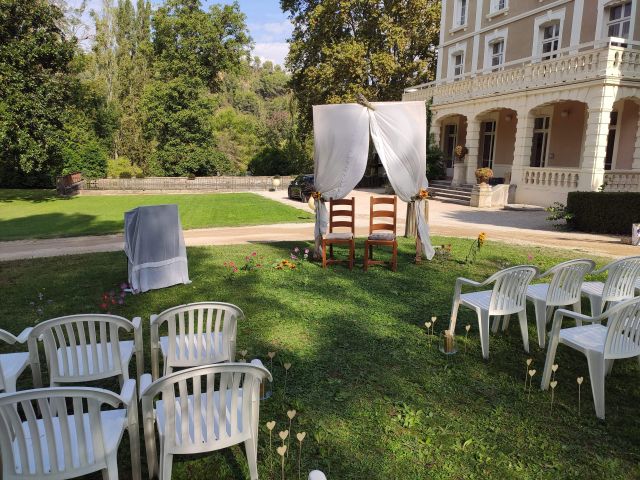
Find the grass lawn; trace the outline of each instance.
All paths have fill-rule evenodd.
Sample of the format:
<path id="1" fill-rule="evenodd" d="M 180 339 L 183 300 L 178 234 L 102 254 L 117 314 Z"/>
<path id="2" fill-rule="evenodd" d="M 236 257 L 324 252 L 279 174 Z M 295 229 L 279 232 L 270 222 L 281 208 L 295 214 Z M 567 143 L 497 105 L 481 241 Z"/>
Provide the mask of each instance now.
<path id="1" fill-rule="evenodd" d="M 107 234 L 122 232 L 124 213 L 138 206 L 174 203 L 178 205 L 183 229 L 214 227 L 239 226 L 312 221 L 313 217 L 306 212 L 251 193 L 223 194 L 162 195 L 80 196 L 66 199 L 56 196 L 53 191 L 43 190 L 0 190 L 0 241 L 9 240 Z"/>
<path id="2" fill-rule="evenodd" d="M 530 396 L 524 392 L 525 359 L 517 321 L 512 321 L 508 332 L 491 336 L 489 362 L 482 361 L 475 315 L 463 308 L 458 323 L 461 352 L 449 361 L 437 350 L 436 341 L 425 333 L 424 322 L 436 314 L 436 335 L 447 327 L 454 281 L 458 275 L 480 280 L 506 266 L 531 262 L 543 269 L 574 256 L 570 252 L 487 242 L 474 265 L 462 265 L 470 240 L 436 238 L 435 243 L 453 243 L 453 259 L 411 264 L 412 242 L 401 240 L 398 273 L 374 266 L 366 275 L 359 267 L 352 272 L 338 265 L 324 272 L 316 263 L 305 263 L 291 271 L 274 270 L 272 263 L 287 257 L 294 244 L 269 244 L 255 247 L 266 268 L 257 271 L 232 273 L 223 264 L 226 260 L 242 264 L 252 246 L 189 248 L 191 284 L 131 297 L 113 313 L 145 319 L 146 369 L 150 371 L 148 317 L 176 304 L 214 299 L 238 304 L 248 316 L 238 330 L 238 351 L 249 350 L 248 358 L 260 357 L 268 368 L 267 351 L 277 351 L 274 362 L 275 396 L 261 405 L 259 449 L 260 479 L 280 479 L 278 456 L 271 474 L 267 421 L 275 420 L 274 445 L 279 431 L 288 428 L 287 409 L 295 408 L 298 412 L 291 431 L 308 433 L 302 449 L 303 472 L 319 467 L 332 479 L 390 480 L 471 478 L 520 479 L 596 478 L 617 479 L 640 477 L 639 367 L 636 361 L 618 361 L 606 384 L 607 421 L 598 421 L 594 414 L 586 360 L 581 354 L 560 345 L 554 409 L 550 411 L 550 393 L 538 390 L 546 353 L 537 346 L 532 305 L 528 305 L 532 365 L 537 371 Z M 17 333 L 42 318 L 97 310 L 101 295 L 127 278 L 126 261 L 122 252 L 65 257 L 63 269 L 59 258 L 0 263 L 0 327 Z M 175 457 L 174 479 L 248 479 L 244 450 L 236 447 L 224 451 L 190 458 Z M 297 480 L 298 443 L 293 437 L 285 478 Z M 129 451 L 125 446 L 118 455 L 123 479 L 128 477 Z M 578 376 L 586 377 L 582 389 L 582 416 L 577 417 Z M 281 363 L 292 362 L 284 395 L 285 372 Z M 463 336 L 465 324 L 473 325 L 466 342 Z M 23 389 L 31 385 L 28 373 L 21 380 Z"/>

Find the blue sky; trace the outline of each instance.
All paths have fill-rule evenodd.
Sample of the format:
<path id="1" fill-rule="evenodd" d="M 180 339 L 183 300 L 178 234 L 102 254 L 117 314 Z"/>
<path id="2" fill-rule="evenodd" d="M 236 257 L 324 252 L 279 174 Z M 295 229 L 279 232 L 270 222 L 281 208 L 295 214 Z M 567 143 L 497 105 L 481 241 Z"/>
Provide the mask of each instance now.
<path id="1" fill-rule="evenodd" d="M 270 60 L 284 66 L 284 60 L 288 51 L 288 45 L 286 41 L 290 36 L 292 29 L 291 23 L 280 9 L 279 0 L 239 0 L 241 9 L 247 16 L 247 24 L 251 35 L 254 41 L 254 55 L 260 56 L 264 60 Z M 92 9 L 99 10 L 102 4 L 102 0 L 88 0 L 87 12 Z M 213 3 L 232 3 L 232 0 L 201 0 L 205 9 Z M 70 5 L 79 5 L 82 0 L 67 0 Z M 151 0 L 155 6 L 163 2 L 159 0 Z"/>

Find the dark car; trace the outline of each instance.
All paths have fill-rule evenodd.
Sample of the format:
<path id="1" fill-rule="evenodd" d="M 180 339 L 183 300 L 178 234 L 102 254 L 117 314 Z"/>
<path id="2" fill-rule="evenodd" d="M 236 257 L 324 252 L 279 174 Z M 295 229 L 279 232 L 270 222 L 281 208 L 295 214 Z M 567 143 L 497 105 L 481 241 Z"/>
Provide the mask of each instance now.
<path id="1" fill-rule="evenodd" d="M 314 190 L 314 175 L 306 174 L 304 175 L 300 175 L 293 180 L 290 184 L 288 188 L 288 197 L 291 199 L 297 199 L 307 203 Z"/>

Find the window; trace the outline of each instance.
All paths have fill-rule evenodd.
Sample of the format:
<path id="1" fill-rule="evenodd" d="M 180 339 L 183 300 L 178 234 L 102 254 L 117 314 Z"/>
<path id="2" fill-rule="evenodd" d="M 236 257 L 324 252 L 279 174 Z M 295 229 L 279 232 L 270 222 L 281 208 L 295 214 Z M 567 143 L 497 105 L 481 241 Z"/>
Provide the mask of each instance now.
<path id="1" fill-rule="evenodd" d="M 454 27 L 461 27 L 467 24 L 467 13 L 468 4 L 467 0 L 456 0 L 454 11 Z"/>
<path id="2" fill-rule="evenodd" d="M 482 167 L 493 168 L 494 155 L 495 151 L 496 123 L 496 121 L 487 121 L 482 123 L 481 127 L 482 135 L 482 145 L 481 143 L 482 150 L 481 155 Z"/>
<path id="3" fill-rule="evenodd" d="M 557 57 L 556 51 L 559 49 L 560 37 L 560 22 L 557 22 L 542 26 L 542 42 L 541 46 L 542 60 L 552 59 Z"/>
<path id="4" fill-rule="evenodd" d="M 530 162 L 530 167 L 545 167 L 546 165 L 548 143 L 548 139 L 550 130 L 550 116 L 541 116 L 534 119 L 534 129 L 531 155 Z"/>
<path id="5" fill-rule="evenodd" d="M 500 66 L 504 63 L 504 40 L 497 40 L 490 44 L 491 52 L 491 66 L 493 70 L 498 70 Z"/>
<path id="6" fill-rule="evenodd" d="M 610 120 L 606 151 L 605 160 L 605 170 L 612 170 L 613 164 L 613 160 L 615 149 L 616 135 L 617 131 L 618 119 L 618 112 L 615 111 L 610 113 Z"/>
<path id="7" fill-rule="evenodd" d="M 458 53 L 453 55 L 453 63 L 454 67 L 453 72 L 454 78 L 457 79 L 461 77 L 463 75 L 464 71 L 464 54 L 462 53 Z"/>
<path id="8" fill-rule="evenodd" d="M 608 37 L 628 38 L 631 24 L 632 2 L 628 2 L 609 7 L 608 10 L 607 32 Z"/>
<path id="9" fill-rule="evenodd" d="M 455 124 L 449 124 L 445 126 L 444 148 L 446 168 L 452 168 L 455 160 L 455 148 L 457 144 L 457 134 L 458 126 Z"/>
<path id="10" fill-rule="evenodd" d="M 491 13 L 495 13 L 506 9 L 507 7 L 507 0 L 491 0 L 491 4 L 490 11 Z"/>

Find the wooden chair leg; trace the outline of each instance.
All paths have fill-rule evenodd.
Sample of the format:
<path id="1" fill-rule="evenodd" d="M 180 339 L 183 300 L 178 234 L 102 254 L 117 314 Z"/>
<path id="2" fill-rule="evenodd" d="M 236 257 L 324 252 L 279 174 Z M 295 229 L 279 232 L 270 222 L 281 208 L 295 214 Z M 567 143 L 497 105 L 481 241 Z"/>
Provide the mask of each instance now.
<path id="1" fill-rule="evenodd" d="M 392 271 L 396 272 L 397 270 L 397 241 L 393 244 L 392 263 Z"/>
<path id="2" fill-rule="evenodd" d="M 351 270 L 353 269 L 355 254 L 355 242 L 353 239 L 350 244 L 349 263 L 349 269 Z"/>
<path id="3" fill-rule="evenodd" d="M 329 254 L 330 259 L 332 259 L 333 261 L 334 257 L 333 244 L 330 244 L 329 248 L 330 256 Z"/>
<path id="4" fill-rule="evenodd" d="M 323 269 L 326 269 L 327 265 L 326 248 L 326 244 L 324 240 L 322 242 L 322 265 Z"/>
<path id="5" fill-rule="evenodd" d="M 363 269 L 366 273 L 368 270 L 368 265 L 370 246 L 368 242 L 369 241 L 365 241 L 365 248 L 363 262 Z"/>

